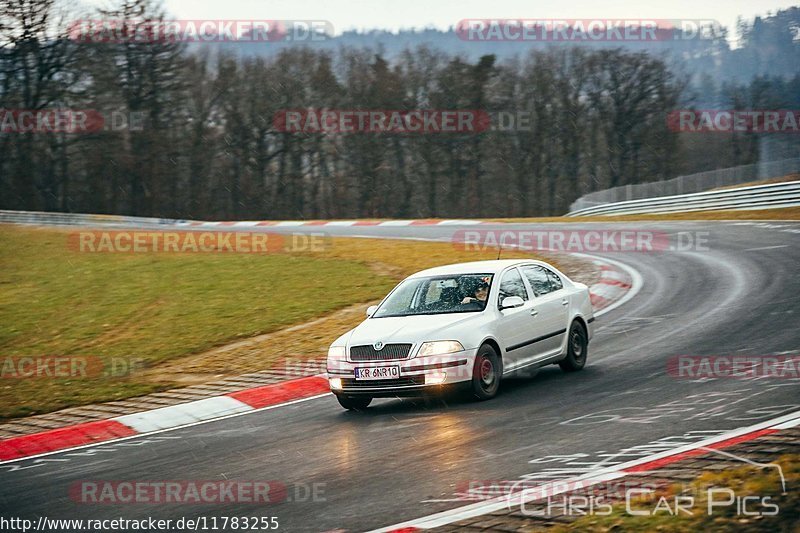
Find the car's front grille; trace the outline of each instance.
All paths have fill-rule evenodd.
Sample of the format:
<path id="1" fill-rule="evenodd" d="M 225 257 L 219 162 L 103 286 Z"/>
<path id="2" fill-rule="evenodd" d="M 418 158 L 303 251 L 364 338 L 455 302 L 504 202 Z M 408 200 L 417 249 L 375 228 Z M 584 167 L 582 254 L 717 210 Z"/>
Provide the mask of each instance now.
<path id="1" fill-rule="evenodd" d="M 399 343 L 397 344 L 386 344 L 381 350 L 377 350 L 371 345 L 366 345 L 352 346 L 350 349 L 350 357 L 352 361 L 398 360 L 407 358 L 413 344 L 405 343 Z"/>
<path id="2" fill-rule="evenodd" d="M 420 385 L 425 385 L 425 376 L 409 376 L 394 379 L 374 380 L 364 380 L 358 381 L 352 378 L 346 379 L 342 379 L 342 386 L 343 390 L 351 389 L 377 388 L 392 387 L 402 387 Z"/>

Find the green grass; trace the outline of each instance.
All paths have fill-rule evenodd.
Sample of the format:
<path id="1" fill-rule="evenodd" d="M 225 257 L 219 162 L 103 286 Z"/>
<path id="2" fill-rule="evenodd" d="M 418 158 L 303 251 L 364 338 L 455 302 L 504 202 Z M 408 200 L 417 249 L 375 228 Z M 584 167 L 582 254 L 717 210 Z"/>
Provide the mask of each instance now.
<path id="1" fill-rule="evenodd" d="M 384 294 L 396 282 L 390 276 L 375 274 L 366 263 L 319 253 L 230 254 L 138 254 L 82 253 L 68 249 L 67 232 L 7 227 L 0 228 L 0 357 L 60 355 L 142 359 L 147 367 L 186 354 L 199 352 L 230 341 L 269 332 Z M 137 381 L 136 374 L 123 378 L 71 379 L 0 379 L 0 417 L 5 418 L 47 411 L 71 405 L 128 397 L 170 387 L 170 382 Z"/>

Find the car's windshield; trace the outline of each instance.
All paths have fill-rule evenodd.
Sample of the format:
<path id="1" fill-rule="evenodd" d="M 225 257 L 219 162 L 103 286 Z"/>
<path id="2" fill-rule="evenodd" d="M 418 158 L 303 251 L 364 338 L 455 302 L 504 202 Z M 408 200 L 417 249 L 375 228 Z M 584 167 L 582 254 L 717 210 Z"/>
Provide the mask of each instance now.
<path id="1" fill-rule="evenodd" d="M 471 312 L 479 312 L 485 309 L 493 276 L 485 273 L 474 273 L 407 279 L 398 286 L 381 305 L 372 317 L 377 318 L 429 314 L 437 314 Z"/>

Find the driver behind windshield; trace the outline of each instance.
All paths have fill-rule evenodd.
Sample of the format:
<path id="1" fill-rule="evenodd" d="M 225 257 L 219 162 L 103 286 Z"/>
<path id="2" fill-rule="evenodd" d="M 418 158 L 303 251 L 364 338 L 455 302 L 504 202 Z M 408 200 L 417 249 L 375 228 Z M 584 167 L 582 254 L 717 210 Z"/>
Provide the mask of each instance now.
<path id="1" fill-rule="evenodd" d="M 475 288 L 472 296 L 466 296 L 461 302 L 461 304 L 467 304 L 475 302 L 485 302 L 488 296 L 488 284 L 482 280 Z"/>

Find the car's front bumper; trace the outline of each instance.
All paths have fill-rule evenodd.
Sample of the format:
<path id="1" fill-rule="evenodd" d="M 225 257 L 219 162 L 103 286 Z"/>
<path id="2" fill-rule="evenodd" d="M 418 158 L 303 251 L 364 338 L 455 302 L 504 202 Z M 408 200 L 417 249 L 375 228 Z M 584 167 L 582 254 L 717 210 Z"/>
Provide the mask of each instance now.
<path id="1" fill-rule="evenodd" d="M 410 359 L 363 362 L 354 362 L 341 359 L 328 359 L 327 366 L 329 383 L 334 394 L 381 396 L 411 396 L 441 391 L 471 380 L 477 349 L 471 349 L 445 355 L 422 357 L 415 357 Z M 386 367 L 388 366 L 399 366 L 400 376 L 395 379 L 369 380 L 355 380 L 354 369 L 368 367 Z"/>

